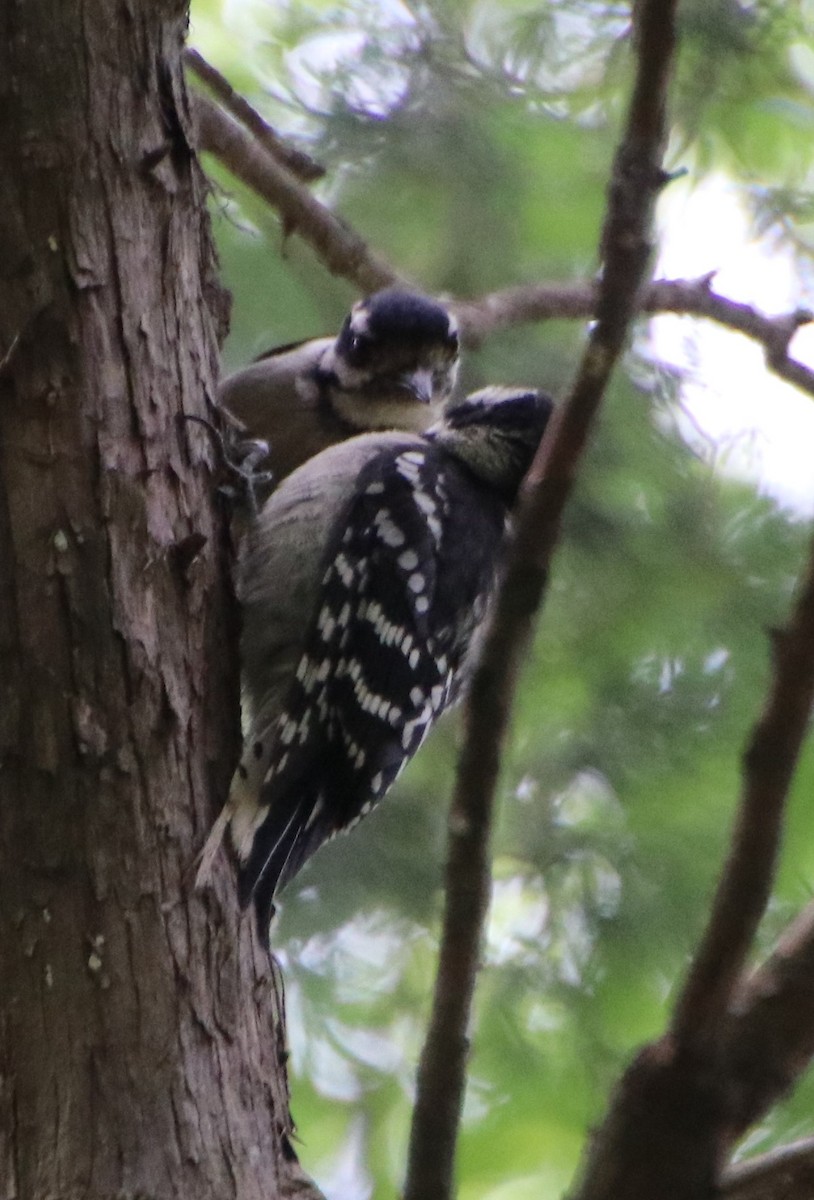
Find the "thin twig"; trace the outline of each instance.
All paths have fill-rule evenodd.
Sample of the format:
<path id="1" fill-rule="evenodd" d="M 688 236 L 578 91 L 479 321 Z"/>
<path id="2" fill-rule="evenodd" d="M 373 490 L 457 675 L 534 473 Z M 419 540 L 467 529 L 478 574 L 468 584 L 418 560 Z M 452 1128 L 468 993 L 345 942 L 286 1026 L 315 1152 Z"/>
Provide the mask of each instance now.
<path id="1" fill-rule="evenodd" d="M 648 312 L 669 312 L 702 316 L 746 335 L 762 344 L 766 357 L 767 366 L 777 375 L 814 396 L 814 371 L 788 355 L 790 341 L 798 329 L 814 320 L 814 315 L 806 308 L 772 317 L 762 313 L 750 305 L 734 301 L 714 292 L 711 287 L 712 277 L 708 275 L 696 280 L 658 280 L 650 290 L 645 307 Z"/>
<path id="2" fill-rule="evenodd" d="M 405 1200 L 446 1200 L 451 1195 L 468 1045 L 467 1031 L 490 890 L 490 841 L 491 819 L 500 761 L 515 683 L 543 592 L 563 510 L 606 385 L 623 348 L 651 255 L 650 229 L 655 198 L 665 179 L 660 164 L 665 132 L 665 104 L 674 46 L 674 0 L 642 0 L 638 8 L 637 74 L 625 131 L 615 158 L 602 243 L 603 272 L 597 295 L 597 317 L 572 392 L 555 416 L 526 481 L 506 575 L 473 682 L 465 717 L 466 731 L 451 810 L 443 928 L 430 1024 L 421 1058 L 409 1153 Z"/>
<path id="3" fill-rule="evenodd" d="M 752 306 L 732 300 L 712 290 L 712 275 L 693 280 L 663 279 L 655 281 L 641 294 L 641 311 L 653 315 L 664 313 L 704 317 L 762 344 L 769 368 L 779 376 L 814 396 L 814 371 L 788 355 L 790 339 L 798 328 L 814 319 L 809 311 L 802 309 L 773 317 L 764 314 Z M 554 319 L 589 319 L 595 315 L 598 295 L 597 283 L 580 281 L 576 282 L 548 282 L 512 287 L 487 294 L 475 300 L 453 302 L 451 306 L 459 321 L 466 344 L 477 346 L 490 334 L 522 324 Z"/>
<path id="4" fill-rule="evenodd" d="M 202 148 L 214 154 L 233 173 L 280 213 L 287 233 L 296 232 L 315 249 L 331 272 L 345 277 L 364 293 L 398 282 L 398 274 L 369 248 L 359 234 L 307 190 L 293 175 L 308 179 L 314 176 L 292 166 L 292 157 L 301 153 L 286 145 L 225 79 L 193 50 L 184 52 L 191 68 L 204 79 L 255 137 L 251 138 L 214 103 L 198 95 L 195 102 Z M 640 298 L 641 311 L 651 314 L 663 313 L 702 316 L 762 343 L 769 368 L 780 377 L 814 396 L 814 370 L 788 355 L 789 340 L 800 326 L 812 320 L 812 314 L 803 309 L 771 318 L 750 305 L 728 299 L 712 290 L 713 273 L 694 280 L 658 280 L 645 289 Z M 465 345 L 476 346 L 492 333 L 521 324 L 556 319 L 590 319 L 596 315 L 599 291 L 594 281 L 527 284 L 496 291 L 473 300 L 453 300 L 449 302 L 459 321 Z M 272 139 L 277 139 L 280 149 L 273 149 Z"/>
<path id="5" fill-rule="evenodd" d="M 747 954 L 770 894 L 788 791 L 806 731 L 814 697 L 814 545 L 787 629 L 774 634 L 772 679 L 764 710 L 753 730 L 743 758 L 742 795 L 730 854 L 717 889 L 707 928 L 697 950 L 675 1009 L 672 1032 L 677 1044 L 702 1046 L 714 1037 L 724 1019 Z"/>
<path id="6" fill-rule="evenodd" d="M 258 142 L 256 138 L 228 115 L 213 101 L 201 94 L 192 97 L 201 147 L 212 152 L 227 165 L 231 172 L 275 208 L 280 213 L 286 233 L 295 231 L 312 246 L 329 271 L 348 279 L 365 291 L 374 291 L 399 281 L 397 275 L 386 262 L 374 254 L 354 230 L 313 197 L 289 170 L 274 159 Z"/>
<path id="7" fill-rule="evenodd" d="M 758 1157 L 747 1160 L 732 1167 L 724 1174 L 718 1193 L 719 1200 L 809 1200 L 814 1194 L 814 1138 L 807 1138 L 780 1147 Z"/>
<path id="8" fill-rule="evenodd" d="M 183 53 L 184 62 L 221 102 L 226 110 L 247 128 L 278 162 L 285 166 L 299 179 L 308 182 L 324 177 L 326 170 L 308 155 L 290 144 L 275 131 L 243 96 L 236 92 L 227 79 L 194 48 L 188 46 Z"/>

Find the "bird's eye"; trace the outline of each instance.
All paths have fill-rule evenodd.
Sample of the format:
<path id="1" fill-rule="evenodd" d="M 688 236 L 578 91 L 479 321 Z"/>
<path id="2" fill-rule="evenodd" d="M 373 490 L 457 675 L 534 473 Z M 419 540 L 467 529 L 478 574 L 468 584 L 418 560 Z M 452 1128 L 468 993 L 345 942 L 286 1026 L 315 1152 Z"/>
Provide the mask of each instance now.
<path id="1" fill-rule="evenodd" d="M 368 354 L 370 345 L 370 339 L 361 334 L 351 332 L 347 338 L 345 354 L 348 359 L 353 365 L 358 366 L 364 361 Z"/>

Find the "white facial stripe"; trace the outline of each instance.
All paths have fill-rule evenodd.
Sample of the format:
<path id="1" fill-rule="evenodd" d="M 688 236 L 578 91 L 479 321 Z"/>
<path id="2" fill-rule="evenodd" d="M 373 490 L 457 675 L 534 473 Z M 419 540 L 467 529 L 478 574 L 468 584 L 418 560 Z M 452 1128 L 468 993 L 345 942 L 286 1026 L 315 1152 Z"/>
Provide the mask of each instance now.
<path id="1" fill-rule="evenodd" d="M 364 301 L 360 301 L 353 307 L 350 318 L 349 327 L 352 332 L 359 335 L 366 335 L 369 331 L 369 311 Z"/>

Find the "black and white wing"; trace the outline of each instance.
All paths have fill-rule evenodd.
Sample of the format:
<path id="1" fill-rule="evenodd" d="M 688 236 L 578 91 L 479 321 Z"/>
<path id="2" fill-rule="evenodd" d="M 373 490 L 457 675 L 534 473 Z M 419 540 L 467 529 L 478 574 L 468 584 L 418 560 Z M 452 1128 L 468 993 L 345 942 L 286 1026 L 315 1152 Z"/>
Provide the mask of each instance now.
<path id="1" fill-rule="evenodd" d="M 260 811 L 239 871 L 239 898 L 244 907 L 254 897 L 261 936 L 266 937 L 274 896 L 323 842 L 353 825 L 386 793 L 440 714 L 459 691 L 470 645 L 493 590 L 505 523 L 505 506 L 444 451 L 428 443 L 396 452 L 388 450 L 373 458 L 360 473 L 351 500 L 339 516 L 328 544 L 320 590 L 296 672 L 277 724 L 274 748 L 260 793 Z"/>

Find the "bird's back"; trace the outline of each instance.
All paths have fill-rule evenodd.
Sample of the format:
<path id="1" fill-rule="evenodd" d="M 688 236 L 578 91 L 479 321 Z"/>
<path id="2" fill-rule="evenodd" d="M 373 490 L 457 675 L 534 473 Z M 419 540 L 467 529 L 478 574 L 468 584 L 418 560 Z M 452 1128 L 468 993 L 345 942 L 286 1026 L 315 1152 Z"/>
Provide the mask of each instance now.
<path id="1" fill-rule="evenodd" d="M 321 338 L 307 341 L 273 352 L 226 377 L 219 387 L 219 402 L 253 437 L 268 442 L 272 468 L 278 479 L 282 479 L 300 464 L 321 451 L 339 436 L 315 416 L 320 403 L 319 387 L 315 375 L 324 352 L 333 345 L 333 338 Z"/>
<path id="2" fill-rule="evenodd" d="M 311 612 L 300 652 L 286 659 L 287 688 L 276 699 L 275 727 L 259 797 L 261 808 L 241 825 L 239 893 L 244 905 L 254 895 L 261 933 L 266 929 L 274 893 L 292 877 L 314 850 L 337 832 L 351 827 L 388 790 L 437 717 L 461 691 L 474 635 L 492 595 L 507 506 L 441 446 L 420 437 L 371 435 L 343 444 L 294 474 L 264 509 L 263 547 L 273 529 L 276 551 L 249 564 L 253 589 L 259 573 L 265 576 L 253 598 L 244 600 L 247 618 L 267 616 L 271 596 L 281 599 L 277 552 L 288 564 L 303 516 L 325 542 L 317 579 L 306 581 L 320 601 Z M 318 487 L 322 505 L 332 486 L 344 494 L 329 522 L 312 510 L 312 487 Z M 248 635 L 263 634 L 253 621 Z"/>
<path id="3" fill-rule="evenodd" d="M 273 710 L 278 701 L 279 680 L 285 680 L 294 668 L 303 643 L 314 596 L 318 594 L 324 556 L 332 530 L 344 512 L 358 474 L 373 456 L 425 444 L 417 435 L 395 432 L 361 435 L 331 447 L 293 472 L 269 498 L 245 540 L 238 576 L 238 593 L 243 612 L 242 658 L 247 695 L 271 697 L 265 708 Z"/>

